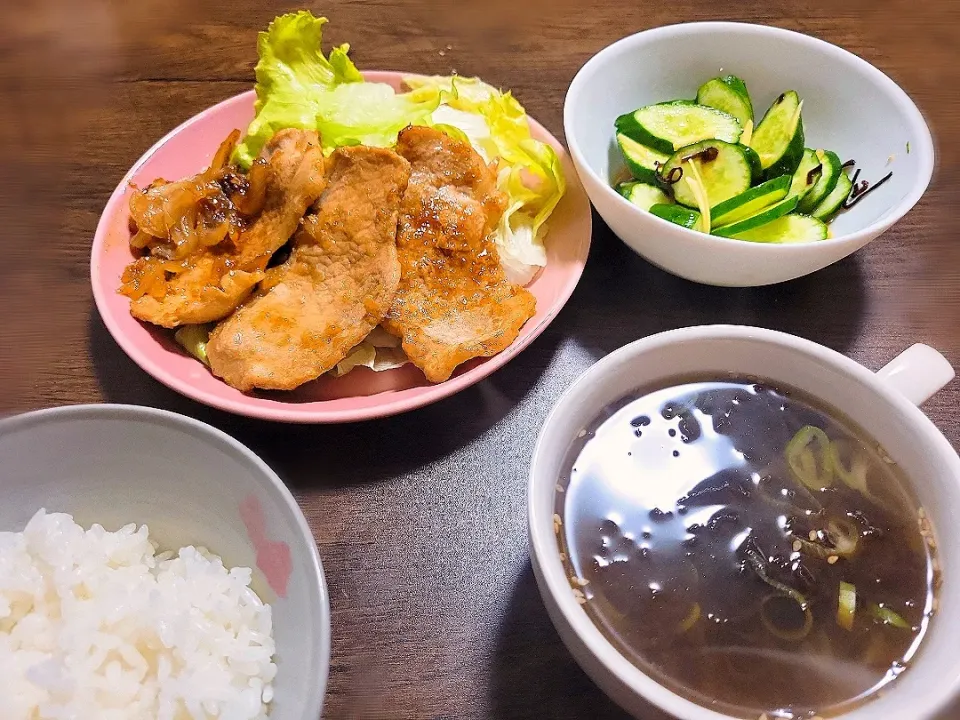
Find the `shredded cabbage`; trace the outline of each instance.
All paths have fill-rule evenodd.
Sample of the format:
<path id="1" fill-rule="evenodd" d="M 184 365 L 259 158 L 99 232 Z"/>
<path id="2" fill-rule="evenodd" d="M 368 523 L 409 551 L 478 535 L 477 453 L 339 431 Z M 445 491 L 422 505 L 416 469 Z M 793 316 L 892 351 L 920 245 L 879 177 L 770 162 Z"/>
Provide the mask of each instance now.
<path id="1" fill-rule="evenodd" d="M 206 353 L 206 347 L 212 325 L 183 325 L 175 332 L 174 337 L 177 343 L 182 347 L 191 355 L 209 367 L 209 360 Z"/>
<path id="2" fill-rule="evenodd" d="M 366 339 L 351 350 L 345 358 L 329 372 L 336 377 L 341 377 L 357 367 L 367 367 L 377 372 L 396 368 L 408 364 L 409 360 L 400 346 L 400 339 L 388 333 L 382 327 L 378 326 L 371 331 Z"/>
<path id="3" fill-rule="evenodd" d="M 363 366 L 378 372 L 403 366 L 410 361 L 400 346 L 400 340 L 378 326 L 369 334 L 365 340 L 353 348 L 344 359 L 328 372 L 336 377 L 341 377 L 357 367 Z M 190 354 L 209 367 L 209 361 L 205 351 L 212 325 L 186 325 L 179 328 L 174 335 L 176 342 Z"/>

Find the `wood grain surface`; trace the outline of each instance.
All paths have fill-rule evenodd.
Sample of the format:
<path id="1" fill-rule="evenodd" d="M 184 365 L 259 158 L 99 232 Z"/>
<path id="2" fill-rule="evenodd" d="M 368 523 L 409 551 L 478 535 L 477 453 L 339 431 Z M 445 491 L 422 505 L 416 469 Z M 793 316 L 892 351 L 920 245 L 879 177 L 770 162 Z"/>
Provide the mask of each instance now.
<path id="1" fill-rule="evenodd" d="M 525 480 L 535 435 L 558 395 L 591 363 L 627 342 L 664 329 L 703 323 L 747 323 L 788 331 L 827 345 L 876 370 L 914 341 L 928 342 L 960 366 L 960 241 L 956 216 L 960 201 L 960 69 L 955 52 L 960 38 L 960 4 L 952 0 L 876 0 L 867 4 L 822 0 L 712 1 L 452 2 L 370 0 L 306 5 L 331 18 L 327 41 L 350 42 L 360 68 L 471 74 L 514 91 L 530 113 L 561 138 L 564 91 L 580 66 L 595 52 L 624 35 L 661 24 L 706 19 L 750 20 L 799 30 L 844 46 L 884 70 L 912 95 L 933 127 L 939 152 L 934 183 L 917 207 L 891 231 L 856 255 L 808 278 L 765 289 L 734 290 L 696 286 L 653 268 L 623 246 L 597 217 L 591 255 L 580 286 L 552 326 L 524 353 L 487 381 L 437 405 L 393 419 L 343 427 L 289 427 L 239 419 L 212 411 L 177 396 L 142 373 L 111 340 L 93 306 L 88 275 L 89 251 L 96 222 L 107 197 L 130 165 L 163 134 L 203 108 L 251 87 L 257 30 L 294 4 L 259 0 L 203 1 L 8 0 L 0 41 L 0 313 L 0 413 L 86 402 L 136 403 L 181 411 L 225 429 L 262 455 L 291 486 L 306 513 L 319 545 L 330 588 L 333 617 L 332 665 L 325 715 L 331 718 L 623 718 L 574 664 L 547 618 L 529 566 L 525 531 Z M 960 442 L 960 383 L 954 382 L 924 408 L 956 448 Z"/>

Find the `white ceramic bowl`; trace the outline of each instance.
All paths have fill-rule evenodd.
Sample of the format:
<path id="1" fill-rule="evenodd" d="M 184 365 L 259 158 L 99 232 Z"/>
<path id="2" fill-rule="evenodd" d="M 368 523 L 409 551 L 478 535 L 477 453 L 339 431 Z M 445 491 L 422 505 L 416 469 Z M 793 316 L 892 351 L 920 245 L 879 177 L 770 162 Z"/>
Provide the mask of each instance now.
<path id="1" fill-rule="evenodd" d="M 195 420 L 162 410 L 121 405 L 90 405 L 39 411 L 0 421 L 0 531 L 20 531 L 37 509 L 70 513 L 85 528 L 96 522 L 113 531 L 131 522 L 149 525 L 150 536 L 166 550 L 201 544 L 222 557 L 226 566 L 246 566 L 254 569 L 253 589 L 272 606 L 277 667 L 270 720 L 316 720 L 320 716 L 329 666 L 330 616 L 326 585 L 314 539 L 299 506 L 275 473 L 247 448 L 216 429 Z"/>
<path id="2" fill-rule="evenodd" d="M 571 442 L 599 415 L 602 408 L 637 389 L 681 376 L 715 372 L 762 377 L 826 399 L 862 426 L 901 465 L 934 526 L 943 577 L 939 598 L 941 612 L 935 615 L 910 669 L 870 702 L 842 716 L 843 720 L 929 720 L 945 712 L 950 702 L 960 696 L 960 655 L 957 651 L 960 622 L 960 530 L 960 459 L 949 443 L 917 406 L 954 376 L 948 361 L 926 345 L 915 345 L 876 374 L 832 350 L 794 336 L 756 328 L 733 326 L 704 326 L 661 333 L 627 345 L 596 363 L 567 390 L 543 425 L 534 453 L 528 490 L 528 514 L 531 560 L 548 612 L 568 648 L 593 680 L 623 707 L 638 717 L 651 718 L 651 705 L 684 720 L 732 720 L 727 716 L 689 701 L 659 683 L 621 655 L 599 631 L 575 599 L 562 564 L 553 525 L 555 491 Z"/>
<path id="3" fill-rule="evenodd" d="M 635 34 L 610 45 L 588 61 L 573 80 L 565 100 L 564 125 L 569 150 L 587 193 L 602 218 L 627 245 L 652 263 L 679 276 L 702 283 L 725 286 L 761 286 L 803 276 L 848 256 L 887 230 L 914 206 L 930 183 L 935 155 L 929 130 L 914 103 L 890 78 L 857 56 L 824 41 L 775 27 L 725 22 L 710 22 L 667 26 Z M 721 73 L 738 75 L 746 81 L 759 119 L 778 94 L 793 88 L 802 97 L 806 147 L 834 149 L 844 161 L 855 158 L 864 178 L 875 182 L 893 169 L 893 178 L 831 224 L 833 238 L 815 243 L 787 245 L 753 243 L 711 236 L 685 229 L 634 207 L 611 188 L 625 167 L 615 142 L 614 121 L 618 116 L 645 105 L 680 98 L 693 98 L 700 84 Z"/>

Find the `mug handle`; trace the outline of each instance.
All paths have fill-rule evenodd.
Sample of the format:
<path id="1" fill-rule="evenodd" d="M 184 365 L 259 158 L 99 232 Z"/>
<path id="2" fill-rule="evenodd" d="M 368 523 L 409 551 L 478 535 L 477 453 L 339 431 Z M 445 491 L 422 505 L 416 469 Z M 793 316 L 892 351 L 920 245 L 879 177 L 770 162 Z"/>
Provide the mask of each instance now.
<path id="1" fill-rule="evenodd" d="M 943 355 L 930 346 L 918 343 L 913 345 L 896 357 L 876 373 L 878 377 L 891 386 L 917 406 L 921 405 L 941 389 L 955 377 L 955 371 Z"/>

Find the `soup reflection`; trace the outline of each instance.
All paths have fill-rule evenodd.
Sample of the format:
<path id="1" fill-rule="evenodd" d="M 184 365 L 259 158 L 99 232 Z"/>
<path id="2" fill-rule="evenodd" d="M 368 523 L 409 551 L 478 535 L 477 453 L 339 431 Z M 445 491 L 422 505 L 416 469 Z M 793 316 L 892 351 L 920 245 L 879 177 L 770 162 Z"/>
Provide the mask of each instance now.
<path id="1" fill-rule="evenodd" d="M 935 578 L 931 536 L 895 465 L 852 422 L 796 391 L 749 380 L 693 380 L 629 397 L 607 409 L 571 451 L 568 474 L 557 493 L 558 538 L 571 581 L 571 589 L 596 625 L 625 656 L 680 694 L 706 707 L 736 715 L 781 718 L 829 717 L 861 703 L 907 668 L 931 616 Z"/>

